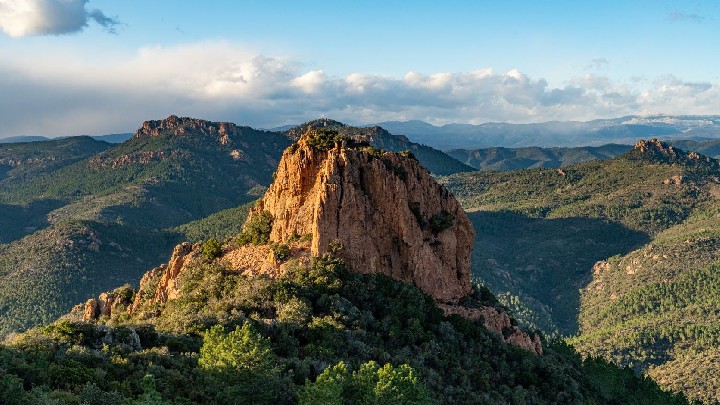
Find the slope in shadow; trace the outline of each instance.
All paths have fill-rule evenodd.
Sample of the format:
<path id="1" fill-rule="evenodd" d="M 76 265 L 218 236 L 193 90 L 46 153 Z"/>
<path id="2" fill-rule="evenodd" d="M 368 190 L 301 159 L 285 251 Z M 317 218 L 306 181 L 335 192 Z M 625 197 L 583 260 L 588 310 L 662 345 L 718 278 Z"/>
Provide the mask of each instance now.
<path id="1" fill-rule="evenodd" d="M 10 243 L 36 231 L 45 228 L 49 226 L 47 215 L 52 211 L 64 205 L 64 201 L 52 199 L 34 201 L 26 205 L 0 204 L 0 244 Z"/>
<path id="2" fill-rule="evenodd" d="M 7 175 L 12 169 L 14 167 L 7 165 L 0 165 L 0 180 L 4 179 Z"/>
<path id="3" fill-rule="evenodd" d="M 533 218 L 510 212 L 468 212 L 477 233 L 472 260 L 473 275 L 481 280 L 497 295 L 507 293 L 522 298 L 526 306 L 547 324 L 555 325 L 560 334 L 568 336 L 577 332 L 577 317 L 580 299 L 579 289 L 584 288 L 591 280 L 594 263 L 612 256 L 627 253 L 649 242 L 648 234 L 632 230 L 619 223 L 596 218 L 559 218 L 555 219 Z M 548 334 L 555 331 L 543 330 Z M 522 321 L 524 316 L 517 314 Z"/>

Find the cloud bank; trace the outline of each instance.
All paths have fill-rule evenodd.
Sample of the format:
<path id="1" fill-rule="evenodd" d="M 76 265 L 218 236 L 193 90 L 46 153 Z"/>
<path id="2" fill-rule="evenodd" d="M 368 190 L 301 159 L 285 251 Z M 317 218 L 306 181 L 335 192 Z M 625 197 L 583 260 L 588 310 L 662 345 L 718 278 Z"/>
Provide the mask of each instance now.
<path id="1" fill-rule="evenodd" d="M 501 121 L 520 123 L 556 120 L 586 120 L 635 114 L 717 114 L 720 109 L 720 87 L 716 83 L 687 81 L 671 76 L 620 83 L 596 74 L 568 78 L 562 85 L 552 86 L 543 78 L 530 76 L 516 69 L 501 73 L 489 68 L 466 72 L 424 73 L 411 71 L 399 78 L 358 72 L 339 78 L 319 69 L 308 70 L 297 60 L 258 54 L 228 42 L 208 42 L 167 47 L 155 46 L 140 49 L 136 53 L 107 62 L 92 61 L 90 56 L 57 62 L 52 54 L 36 52 L 24 59 L 17 56 L 0 66 L 0 136 L 27 134 L 53 135 L 106 133 L 133 130 L 144 120 L 162 118 L 170 114 L 185 115 L 262 127 L 297 123 L 324 116 L 350 123 L 366 123 L 394 120 L 420 119 L 437 124 L 453 122 L 474 123 Z"/>
<path id="2" fill-rule="evenodd" d="M 85 6 L 88 0 L 0 0 L 0 30 L 12 37 L 21 37 L 35 35 L 58 35 L 78 32 L 88 26 L 89 22 L 93 21 L 103 27 L 108 31 L 114 33 L 116 28 L 120 24 L 117 20 L 109 17 L 99 10 L 87 10 Z"/>

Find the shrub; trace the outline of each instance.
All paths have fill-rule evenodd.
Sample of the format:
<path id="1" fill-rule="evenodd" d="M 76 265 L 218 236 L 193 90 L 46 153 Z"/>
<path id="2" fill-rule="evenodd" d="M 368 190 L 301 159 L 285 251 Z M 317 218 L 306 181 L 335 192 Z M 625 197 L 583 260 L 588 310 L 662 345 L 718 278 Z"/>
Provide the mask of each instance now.
<path id="1" fill-rule="evenodd" d="M 200 350 L 198 362 L 199 368 L 207 373 L 209 386 L 217 393 L 219 403 L 235 403 L 241 397 L 245 403 L 273 403 L 278 385 L 278 375 L 279 371 L 275 364 L 277 360 L 272 352 L 269 339 L 263 336 L 247 321 L 242 327 L 237 326 L 234 331 L 225 334 L 223 326 L 217 325 L 208 330 L 203 337 L 203 345 Z"/>
<path id="2" fill-rule="evenodd" d="M 219 257 L 222 253 L 222 246 L 215 238 L 211 238 L 202 244 L 200 248 L 200 252 L 209 259 L 213 259 Z"/>
<path id="3" fill-rule="evenodd" d="M 404 151 L 400 151 L 399 154 L 404 157 L 410 159 L 418 161 L 417 160 L 416 156 L 410 151 L 408 150 L 402 150 Z"/>
<path id="4" fill-rule="evenodd" d="M 289 246 L 283 243 L 274 243 L 271 247 L 275 260 L 282 262 L 286 260 L 291 256 L 291 252 Z"/>
<path id="5" fill-rule="evenodd" d="M 351 141 L 348 137 L 341 135 L 336 130 L 320 129 L 314 131 L 310 131 L 307 143 L 312 148 L 325 151 L 334 147 L 336 143 L 339 143 L 343 141 Z"/>
<path id="6" fill-rule="evenodd" d="M 252 215 L 251 219 L 246 223 L 242 233 L 238 238 L 238 242 L 240 245 L 244 245 L 251 242 L 254 245 L 268 244 L 270 235 L 272 228 L 273 218 L 271 213 L 267 211 L 262 211 L 261 213 Z"/>
<path id="7" fill-rule="evenodd" d="M 329 242 L 329 250 L 332 255 L 335 255 L 340 252 L 344 250 L 344 246 L 341 241 L 337 240 L 333 240 Z"/>
<path id="8" fill-rule="evenodd" d="M 454 217 L 447 211 L 444 210 L 439 213 L 435 214 L 431 217 L 430 222 L 431 231 L 435 234 L 437 234 L 451 227 L 453 224 Z"/>
<path id="9" fill-rule="evenodd" d="M 418 378 L 417 373 L 413 368 L 406 364 L 395 367 L 388 363 L 381 367 L 373 361 L 361 365 L 358 371 L 350 373 L 345 363 L 341 362 L 334 366 L 329 367 L 318 376 L 315 383 L 308 382 L 300 394 L 300 404 L 322 403 L 331 404 L 353 403 L 400 404 L 429 404 L 433 403 L 426 387 Z"/>

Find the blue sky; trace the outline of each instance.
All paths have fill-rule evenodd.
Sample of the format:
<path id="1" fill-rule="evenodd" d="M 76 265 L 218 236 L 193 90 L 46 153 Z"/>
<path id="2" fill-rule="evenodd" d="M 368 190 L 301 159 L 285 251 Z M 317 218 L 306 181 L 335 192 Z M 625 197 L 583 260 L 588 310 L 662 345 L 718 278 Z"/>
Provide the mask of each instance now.
<path id="1" fill-rule="evenodd" d="M 419 118 L 433 123 L 534 122 L 553 120 L 579 120 L 635 114 L 712 114 L 720 112 L 720 2 L 643 1 L 623 2 L 534 1 L 498 2 L 476 1 L 324 1 L 0 0 L 0 136 L 24 134 L 57 135 L 133 131 L 142 121 L 177 114 L 268 127 L 326 116 L 354 124 Z"/>

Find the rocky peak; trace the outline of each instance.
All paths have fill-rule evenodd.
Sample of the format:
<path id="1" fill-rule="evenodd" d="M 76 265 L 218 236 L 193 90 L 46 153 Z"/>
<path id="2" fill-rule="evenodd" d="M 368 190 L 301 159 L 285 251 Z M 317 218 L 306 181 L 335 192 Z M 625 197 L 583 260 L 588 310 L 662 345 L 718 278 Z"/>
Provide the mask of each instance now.
<path id="1" fill-rule="evenodd" d="M 170 132 L 176 135 L 180 135 L 190 132 L 199 132 L 205 134 L 220 136 L 221 143 L 225 144 L 229 140 L 228 136 L 238 134 L 240 131 L 236 124 L 228 122 L 214 122 L 188 117 L 179 117 L 172 115 L 165 119 L 145 121 L 141 127 L 136 132 L 132 139 L 139 139 L 149 137 L 156 137 L 165 132 Z M 225 142 L 222 142 L 224 138 Z"/>
<path id="2" fill-rule="evenodd" d="M 711 158 L 694 152 L 689 152 L 679 149 L 657 139 L 641 140 L 636 143 L 631 151 L 626 155 L 629 160 L 644 161 L 652 163 L 671 164 L 679 164 L 696 169 L 716 170 L 720 169 L 720 165 L 717 160 Z"/>
<path id="3" fill-rule="evenodd" d="M 383 148 L 387 147 L 391 149 L 395 148 L 401 144 L 407 149 L 410 142 L 407 137 L 393 135 L 386 130 L 379 126 L 367 127 L 357 127 L 349 126 L 338 121 L 326 118 L 322 118 L 317 120 L 311 121 L 289 130 L 285 133 L 288 137 L 296 141 L 300 139 L 302 135 L 311 130 L 330 130 L 337 131 L 339 135 L 347 137 L 357 142 L 366 142 L 371 144 L 376 147 Z"/>
<path id="4" fill-rule="evenodd" d="M 267 210 L 273 218 L 270 242 L 286 242 L 299 235 L 312 234 L 311 253 L 318 256 L 332 251 L 343 259 L 351 270 L 360 273 L 381 273 L 417 286 L 439 302 L 453 303 L 470 293 L 470 256 L 474 240 L 474 230 L 458 201 L 429 174 L 411 155 L 381 151 L 328 131 L 320 131 L 310 128 L 301 137 L 297 144 L 284 152 L 274 181 L 247 221 Z"/>
<path id="5" fill-rule="evenodd" d="M 327 118 L 321 118 L 316 120 L 310 121 L 285 131 L 285 135 L 294 141 L 298 141 L 304 133 L 311 129 L 317 130 L 320 129 L 328 129 L 341 130 L 349 127 L 341 122 Z"/>
<path id="6" fill-rule="evenodd" d="M 411 154 L 387 152 L 356 141 L 331 130 L 309 128 L 296 144 L 285 150 L 277 170 L 274 182 L 248 217 L 248 224 L 272 217 L 269 243 L 285 243 L 293 260 L 278 261 L 270 245 L 225 246 L 218 258 L 228 271 L 236 271 L 251 277 L 278 277 L 296 262 L 309 263 L 312 257 L 330 253 L 343 259 L 349 270 L 363 274 L 379 273 L 416 286 L 432 297 L 447 316 L 460 315 L 474 322 L 481 322 L 504 341 L 537 354 L 543 354 L 539 336 L 528 334 L 513 325 L 506 312 L 479 302 L 466 306 L 473 298 L 470 280 L 470 258 L 475 235 L 472 225 L 457 200 L 428 173 Z M 91 321 L 125 311 L 141 319 L 158 316 L 164 303 L 180 297 L 183 271 L 192 261 L 202 257 L 199 246 L 185 243 L 177 246 L 168 264 L 160 266 L 145 274 L 132 301 L 107 294 L 77 307 L 72 316 Z"/>
<path id="7" fill-rule="evenodd" d="M 649 140 L 641 140 L 636 143 L 630 153 L 634 158 L 650 160 L 656 162 L 672 162 L 677 160 L 683 152 L 657 139 L 651 139 Z"/>

